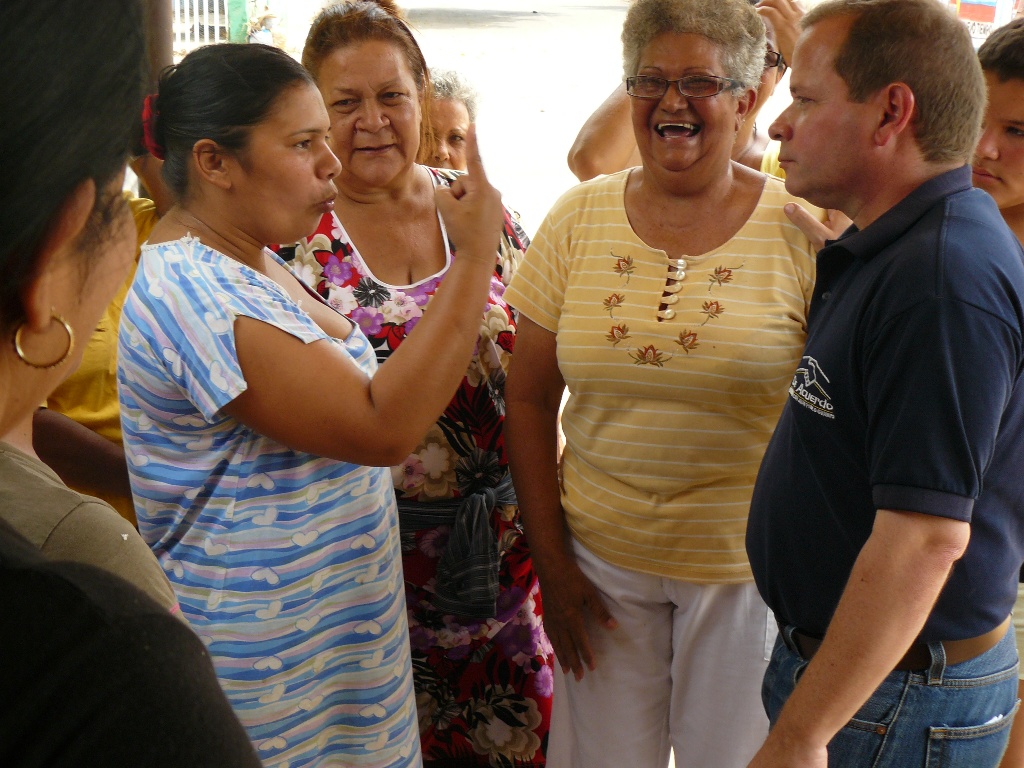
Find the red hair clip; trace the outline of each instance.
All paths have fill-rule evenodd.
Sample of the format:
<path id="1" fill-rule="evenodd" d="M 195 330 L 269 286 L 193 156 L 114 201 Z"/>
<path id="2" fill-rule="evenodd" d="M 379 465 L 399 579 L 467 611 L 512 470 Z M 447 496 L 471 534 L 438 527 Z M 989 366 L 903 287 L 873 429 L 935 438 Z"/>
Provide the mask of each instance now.
<path id="1" fill-rule="evenodd" d="M 150 94 L 145 97 L 142 114 L 143 132 L 143 144 L 147 151 L 158 159 L 163 160 L 165 155 L 164 148 L 157 141 L 155 137 L 155 122 L 158 115 L 158 110 L 155 105 L 157 94 Z"/>

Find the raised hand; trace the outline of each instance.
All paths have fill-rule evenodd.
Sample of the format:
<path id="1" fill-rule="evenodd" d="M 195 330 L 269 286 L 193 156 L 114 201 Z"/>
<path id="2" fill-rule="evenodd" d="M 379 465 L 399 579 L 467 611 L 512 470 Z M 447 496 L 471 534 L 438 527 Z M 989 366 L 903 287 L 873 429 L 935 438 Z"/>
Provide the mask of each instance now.
<path id="1" fill-rule="evenodd" d="M 500 193 L 489 183 L 482 163 L 476 138 L 475 126 L 471 125 L 466 137 L 467 173 L 458 177 L 449 187 L 438 187 L 435 191 L 436 205 L 444 221 L 449 235 L 458 250 L 460 258 L 479 258 L 494 262 L 503 220 L 503 210 Z"/>
<path id="2" fill-rule="evenodd" d="M 770 23 L 775 31 L 778 48 L 786 62 L 791 66 L 793 61 L 793 53 L 796 41 L 801 32 L 800 21 L 805 13 L 804 9 L 797 0 L 759 0 L 757 7 L 758 12 L 766 22 Z"/>

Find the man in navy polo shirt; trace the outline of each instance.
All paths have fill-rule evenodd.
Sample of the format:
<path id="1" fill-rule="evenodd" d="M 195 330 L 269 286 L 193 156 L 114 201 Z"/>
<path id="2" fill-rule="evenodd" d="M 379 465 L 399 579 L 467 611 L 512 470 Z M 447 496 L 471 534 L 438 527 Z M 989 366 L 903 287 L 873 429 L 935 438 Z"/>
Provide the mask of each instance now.
<path id="1" fill-rule="evenodd" d="M 985 84 L 967 30 L 935 0 L 829 0 L 809 11 L 795 53 L 791 87 L 794 101 L 772 126 L 790 191 L 819 206 L 842 210 L 854 225 L 819 252 L 817 283 L 808 320 L 808 341 L 781 419 L 763 461 L 752 504 L 746 544 L 758 587 L 780 623 L 781 633 L 765 678 L 764 699 L 773 730 L 750 766 L 971 766 L 997 766 L 1016 703 L 1016 649 L 1007 629 L 1024 548 L 1024 256 L 988 194 L 972 188 L 970 162 L 985 103 Z"/>

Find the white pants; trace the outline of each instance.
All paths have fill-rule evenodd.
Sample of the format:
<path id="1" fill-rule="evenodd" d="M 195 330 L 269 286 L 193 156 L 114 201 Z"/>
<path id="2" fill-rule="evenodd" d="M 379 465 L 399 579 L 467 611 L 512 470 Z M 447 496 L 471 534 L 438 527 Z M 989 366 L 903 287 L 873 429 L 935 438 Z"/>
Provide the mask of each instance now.
<path id="1" fill-rule="evenodd" d="M 556 682 L 548 760 L 548 768 L 665 768 L 672 748 L 677 768 L 744 768 L 765 739 L 769 726 L 760 698 L 761 683 L 777 632 L 775 623 L 753 584 L 701 585 L 647 575 L 615 567 L 574 542 L 577 559 L 584 573 L 593 581 L 619 625 L 614 631 L 588 626 L 598 668 L 578 682 L 570 675 Z"/>

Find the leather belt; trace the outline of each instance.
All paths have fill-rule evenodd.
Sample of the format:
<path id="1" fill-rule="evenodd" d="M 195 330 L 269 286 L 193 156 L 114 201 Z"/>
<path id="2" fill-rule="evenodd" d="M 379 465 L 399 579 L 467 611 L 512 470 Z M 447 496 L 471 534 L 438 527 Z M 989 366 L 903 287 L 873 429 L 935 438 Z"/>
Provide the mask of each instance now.
<path id="1" fill-rule="evenodd" d="M 1009 616 L 1003 622 L 989 632 L 970 638 L 959 640 L 941 641 L 945 654 L 947 666 L 958 664 L 976 657 L 994 647 L 1005 635 L 1010 622 Z M 913 644 L 893 668 L 894 671 L 904 671 L 925 670 L 931 667 L 932 659 L 927 643 L 919 642 Z M 810 661 L 820 647 L 823 640 L 794 628 L 792 637 L 796 652 L 806 661 Z M 785 627 L 780 623 L 780 633 Z"/>

